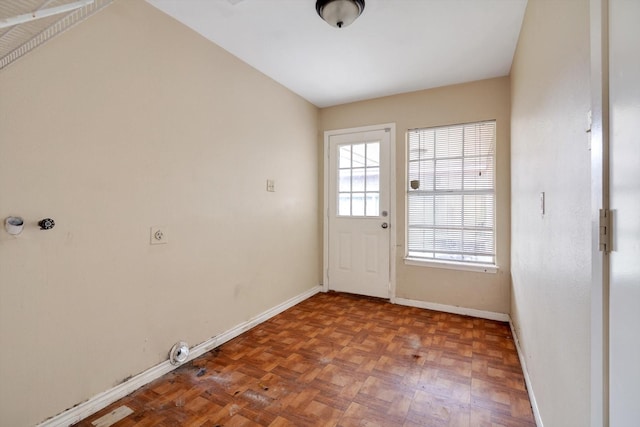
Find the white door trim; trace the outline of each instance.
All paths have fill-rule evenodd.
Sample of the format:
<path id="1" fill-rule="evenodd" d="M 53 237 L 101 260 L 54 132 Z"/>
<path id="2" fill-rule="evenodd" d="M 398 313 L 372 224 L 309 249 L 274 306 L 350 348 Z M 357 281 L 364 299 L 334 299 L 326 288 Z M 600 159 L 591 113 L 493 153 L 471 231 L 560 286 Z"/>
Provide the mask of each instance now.
<path id="1" fill-rule="evenodd" d="M 608 61 L 609 51 L 609 18 L 608 14 L 609 0 L 590 0 L 591 92 L 591 103 L 592 121 L 590 130 L 591 170 L 591 197 L 592 239 L 591 250 L 592 258 L 590 328 L 590 372 L 591 376 L 590 405 L 590 426 L 595 427 L 609 427 L 609 362 L 608 358 L 609 348 L 609 256 L 599 250 L 599 221 L 600 209 L 609 209 L 609 65 Z"/>
<path id="2" fill-rule="evenodd" d="M 324 194 L 322 215 L 323 221 L 323 291 L 328 293 L 329 287 L 328 271 L 329 265 L 329 229 L 328 225 L 329 215 L 329 157 L 330 153 L 329 146 L 329 140 L 331 136 L 389 129 L 390 136 L 389 177 L 390 181 L 389 185 L 390 191 L 389 197 L 390 203 L 390 214 L 389 218 L 391 226 L 391 230 L 389 242 L 389 267 L 390 289 L 389 296 L 392 303 L 395 299 L 396 291 L 396 245 L 397 233 L 395 229 L 397 225 L 396 216 L 397 205 L 396 194 L 396 123 L 388 123 L 384 124 L 325 131 L 324 136 L 323 155 L 324 169 L 323 190 Z"/>

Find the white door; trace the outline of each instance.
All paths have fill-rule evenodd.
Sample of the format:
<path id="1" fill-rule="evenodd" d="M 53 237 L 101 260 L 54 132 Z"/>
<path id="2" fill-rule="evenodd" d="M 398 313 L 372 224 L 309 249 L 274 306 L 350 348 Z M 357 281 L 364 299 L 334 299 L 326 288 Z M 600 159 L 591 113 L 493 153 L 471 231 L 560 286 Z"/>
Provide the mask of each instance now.
<path id="1" fill-rule="evenodd" d="M 328 199 L 328 266 L 327 271 L 328 289 L 338 291 L 385 298 L 390 298 L 390 234 L 394 225 L 390 220 L 390 129 L 375 130 L 340 134 L 329 136 L 327 146 L 329 158 L 328 176 L 326 180 Z"/>
<path id="2" fill-rule="evenodd" d="M 640 425 L 640 209 L 640 33 L 638 25 L 640 21 L 640 0 L 609 0 L 610 64 L 610 201 L 613 225 L 613 250 L 610 254 L 610 309 L 609 337 L 610 377 L 609 389 L 610 427 L 634 427 Z"/>

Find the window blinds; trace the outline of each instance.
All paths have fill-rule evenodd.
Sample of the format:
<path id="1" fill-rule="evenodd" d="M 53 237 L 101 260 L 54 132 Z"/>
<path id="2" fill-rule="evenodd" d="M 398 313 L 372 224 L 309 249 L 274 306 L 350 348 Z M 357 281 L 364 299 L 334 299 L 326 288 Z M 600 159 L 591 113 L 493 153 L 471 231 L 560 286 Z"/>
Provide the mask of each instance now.
<path id="1" fill-rule="evenodd" d="M 495 121 L 413 130 L 408 131 L 408 231 L 407 248 L 409 257 L 461 262 L 495 264 Z"/>

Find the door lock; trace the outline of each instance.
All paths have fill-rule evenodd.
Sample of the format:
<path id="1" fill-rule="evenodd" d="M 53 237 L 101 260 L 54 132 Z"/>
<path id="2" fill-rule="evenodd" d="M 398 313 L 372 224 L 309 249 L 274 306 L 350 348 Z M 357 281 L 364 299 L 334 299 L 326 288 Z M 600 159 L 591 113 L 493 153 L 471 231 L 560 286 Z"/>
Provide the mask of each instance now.
<path id="1" fill-rule="evenodd" d="M 386 229 L 390 226 L 389 225 L 387 222 L 383 222 L 385 223 L 382 223 L 381 227 L 384 229 Z"/>

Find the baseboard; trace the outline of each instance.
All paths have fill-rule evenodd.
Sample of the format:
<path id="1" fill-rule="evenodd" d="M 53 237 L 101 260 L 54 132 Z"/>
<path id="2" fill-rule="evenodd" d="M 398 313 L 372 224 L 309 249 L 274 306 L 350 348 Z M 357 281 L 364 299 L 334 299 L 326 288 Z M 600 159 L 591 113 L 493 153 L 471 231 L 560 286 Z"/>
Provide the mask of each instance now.
<path id="1" fill-rule="evenodd" d="M 37 427 L 67 427 L 97 412 L 145 385 L 155 380 L 177 368 L 167 360 L 133 377 L 127 381 L 95 396 L 41 423 Z M 317 286 L 274 307 L 245 322 L 240 324 L 221 334 L 213 337 L 204 342 L 197 345 L 190 349 L 188 361 L 192 360 L 238 336 L 244 332 L 307 299 L 318 293 L 322 290 L 322 286 Z"/>
<path id="2" fill-rule="evenodd" d="M 455 306 L 441 304 L 409 299 L 399 298 L 395 298 L 391 301 L 396 304 L 432 310 L 468 316 L 480 318 L 505 322 L 509 322 L 510 319 L 508 314 Z"/>
<path id="3" fill-rule="evenodd" d="M 543 427 L 543 424 L 535 397 L 527 367 L 525 358 L 520 346 L 518 337 L 515 328 L 511 319 L 509 317 L 509 323 L 516 348 L 518 354 L 524 377 L 526 386 L 535 420 L 537 427 Z"/>

